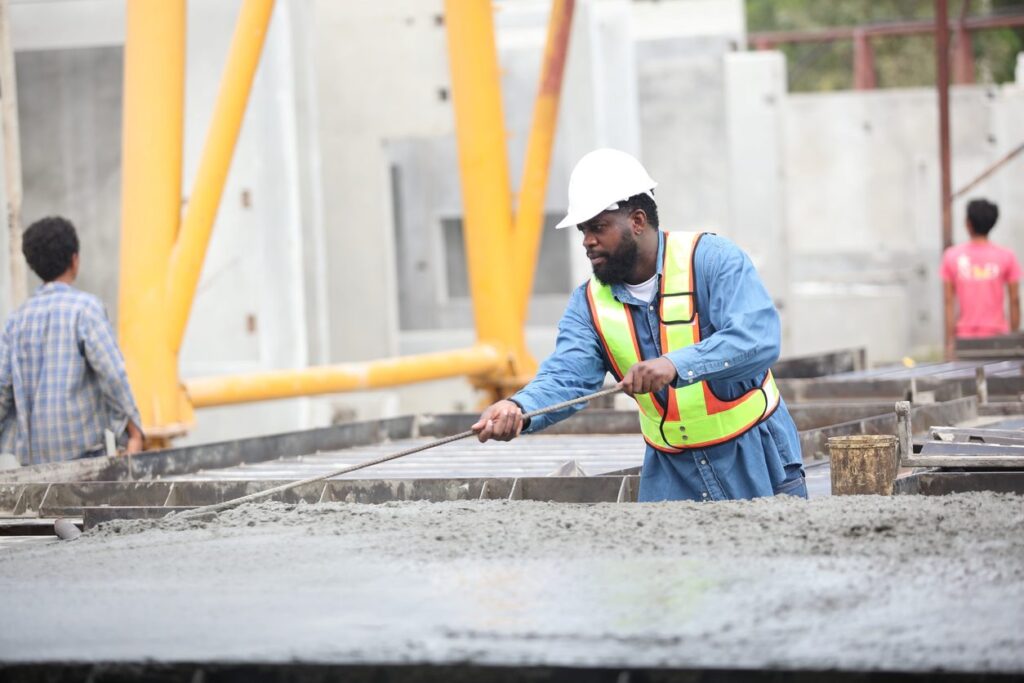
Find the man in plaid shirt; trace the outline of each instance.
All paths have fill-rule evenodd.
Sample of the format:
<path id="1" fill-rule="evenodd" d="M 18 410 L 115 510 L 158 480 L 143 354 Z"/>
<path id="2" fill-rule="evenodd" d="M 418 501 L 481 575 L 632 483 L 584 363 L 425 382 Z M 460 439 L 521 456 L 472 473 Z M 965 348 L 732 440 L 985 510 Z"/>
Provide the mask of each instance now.
<path id="1" fill-rule="evenodd" d="M 105 454 L 105 430 L 111 430 L 129 454 L 140 451 L 143 443 L 139 413 L 128 382 L 124 362 L 101 300 L 71 286 L 79 269 L 79 244 L 74 226 L 62 217 L 47 217 L 32 224 L 23 235 L 23 252 L 30 267 L 45 283 L 7 319 L 0 342 L 0 453 L 14 454 L 23 466 Z"/>

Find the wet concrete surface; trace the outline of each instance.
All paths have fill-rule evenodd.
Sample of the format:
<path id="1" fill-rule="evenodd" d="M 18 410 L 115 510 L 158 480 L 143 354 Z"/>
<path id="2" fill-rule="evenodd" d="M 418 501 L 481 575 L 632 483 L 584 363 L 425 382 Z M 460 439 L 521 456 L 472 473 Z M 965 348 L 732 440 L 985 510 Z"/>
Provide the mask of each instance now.
<path id="1" fill-rule="evenodd" d="M 77 540 L 8 548 L 0 554 L 0 661 L 422 662 L 534 665 L 1024 672 L 1024 497 L 977 493 L 941 497 L 830 497 L 807 501 L 789 498 L 707 504 L 576 505 L 497 501 L 290 506 L 274 503 L 246 506 L 211 519 L 115 522 L 88 532 Z"/>

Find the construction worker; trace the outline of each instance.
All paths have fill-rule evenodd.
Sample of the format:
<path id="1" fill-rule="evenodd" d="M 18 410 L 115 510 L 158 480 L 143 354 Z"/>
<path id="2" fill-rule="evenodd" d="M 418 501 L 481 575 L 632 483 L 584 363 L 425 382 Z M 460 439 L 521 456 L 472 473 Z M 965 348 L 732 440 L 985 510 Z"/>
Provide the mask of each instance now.
<path id="1" fill-rule="evenodd" d="M 22 249 L 29 265 L 44 282 L 34 295 L 7 318 L 0 341 L 0 453 L 11 455 L 23 466 L 106 454 L 107 447 L 106 431 L 110 431 L 128 454 L 140 451 L 143 445 L 140 417 L 126 375 L 124 363 L 102 303 L 97 298 L 72 287 L 79 270 L 79 243 L 74 226 L 62 217 L 49 217 L 35 222 L 24 232 Z"/>
<path id="2" fill-rule="evenodd" d="M 606 373 L 612 373 L 638 405 L 642 432 L 647 444 L 638 497 L 640 501 L 745 499 L 782 494 L 807 496 L 797 431 L 768 368 L 779 356 L 780 324 L 778 313 L 747 255 L 727 239 L 709 233 L 660 232 L 654 190 L 656 183 L 636 158 L 618 150 L 600 149 L 583 156 L 572 172 L 569 184 L 569 209 L 557 228 L 574 226 L 579 230 L 594 276 L 575 290 L 561 320 L 555 351 L 543 362 L 535 378 L 519 392 L 488 407 L 473 426 L 480 440 L 510 440 L 524 431 L 535 432 L 571 415 L 580 405 L 537 417 L 524 425 L 523 413 L 591 393 L 602 387 Z"/>
<path id="3" fill-rule="evenodd" d="M 944 251 L 940 273 L 944 283 L 946 359 L 954 359 L 954 338 L 978 338 L 1006 334 L 1019 328 L 1020 318 L 1019 293 L 1020 266 L 1013 252 L 990 242 L 988 236 L 998 219 L 998 205 L 983 199 L 976 199 L 968 202 L 965 225 L 970 240 L 966 243 L 950 247 Z M 1005 313 L 1004 290 L 1009 302 L 1009 323 Z M 954 315 L 954 308 L 959 308 L 959 316 Z"/>

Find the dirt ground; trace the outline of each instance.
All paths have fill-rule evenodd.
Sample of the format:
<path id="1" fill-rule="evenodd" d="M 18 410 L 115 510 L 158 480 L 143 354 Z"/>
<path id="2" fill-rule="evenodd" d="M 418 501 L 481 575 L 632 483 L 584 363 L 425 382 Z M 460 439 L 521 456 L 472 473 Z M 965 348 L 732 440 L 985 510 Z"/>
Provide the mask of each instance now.
<path id="1" fill-rule="evenodd" d="M 1024 497 L 977 493 L 940 497 L 833 497 L 807 501 L 786 497 L 745 502 L 581 505 L 492 501 L 439 503 L 249 505 L 209 519 L 110 523 L 71 541 L 11 548 L 0 553 L 0 661 L 137 661 L 474 662 L 496 664 L 996 671 L 1024 671 Z"/>

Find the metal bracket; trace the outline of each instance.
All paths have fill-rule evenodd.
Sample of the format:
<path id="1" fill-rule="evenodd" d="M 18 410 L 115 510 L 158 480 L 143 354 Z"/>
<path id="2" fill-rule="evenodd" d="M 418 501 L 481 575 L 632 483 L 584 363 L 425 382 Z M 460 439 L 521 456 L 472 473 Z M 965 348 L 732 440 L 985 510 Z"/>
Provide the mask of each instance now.
<path id="1" fill-rule="evenodd" d="M 895 405 L 897 428 L 897 472 L 904 460 L 910 460 L 913 456 L 911 410 L 911 403 L 908 401 L 899 401 Z"/>

